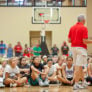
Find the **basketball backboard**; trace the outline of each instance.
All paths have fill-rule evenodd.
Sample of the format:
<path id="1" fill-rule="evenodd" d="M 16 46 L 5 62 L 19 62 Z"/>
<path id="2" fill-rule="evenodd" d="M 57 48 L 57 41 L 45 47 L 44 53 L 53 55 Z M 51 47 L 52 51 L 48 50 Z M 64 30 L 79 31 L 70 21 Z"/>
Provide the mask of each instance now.
<path id="1" fill-rule="evenodd" d="M 40 24 L 44 23 L 44 20 L 49 20 L 49 23 L 52 24 L 60 24 L 61 22 L 60 11 L 59 7 L 35 7 L 33 8 L 33 12 L 32 23 L 35 24 Z"/>

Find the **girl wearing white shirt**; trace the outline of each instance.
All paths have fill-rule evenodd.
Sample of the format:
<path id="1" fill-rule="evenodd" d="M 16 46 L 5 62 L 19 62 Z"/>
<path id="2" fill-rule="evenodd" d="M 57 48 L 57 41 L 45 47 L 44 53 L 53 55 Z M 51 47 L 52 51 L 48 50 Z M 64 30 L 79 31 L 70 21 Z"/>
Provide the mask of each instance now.
<path id="1" fill-rule="evenodd" d="M 13 57 L 13 59 L 12 57 L 9 61 L 9 65 L 7 66 L 6 67 L 4 73 L 4 84 L 7 86 L 14 87 L 18 86 L 22 86 L 26 81 L 28 79 L 25 77 L 21 78 L 20 75 L 20 71 L 18 67 L 17 66 L 17 59 Z"/>
<path id="2" fill-rule="evenodd" d="M 74 81 L 74 69 L 73 62 L 73 58 L 69 56 L 68 58 L 67 56 L 66 63 L 67 64 L 63 65 L 62 72 L 62 76 L 59 76 L 58 74 L 58 80 L 64 84 L 67 85 L 65 84 L 72 85 Z"/>

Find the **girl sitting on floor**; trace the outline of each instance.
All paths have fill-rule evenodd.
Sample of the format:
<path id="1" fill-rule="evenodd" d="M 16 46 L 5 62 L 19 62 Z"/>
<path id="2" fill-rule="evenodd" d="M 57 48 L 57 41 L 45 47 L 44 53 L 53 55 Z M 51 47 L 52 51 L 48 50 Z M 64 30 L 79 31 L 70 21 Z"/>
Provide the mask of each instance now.
<path id="1" fill-rule="evenodd" d="M 24 82 L 25 84 L 27 79 L 26 77 L 21 78 L 20 76 L 20 72 L 18 67 L 17 66 L 17 59 L 14 57 L 9 60 L 9 65 L 7 66 L 6 67 L 4 71 L 4 84 L 7 86 L 14 87 L 19 86 L 23 86 Z"/>
<path id="2" fill-rule="evenodd" d="M 69 56 L 70 57 L 67 57 L 66 61 L 67 61 L 66 65 L 63 66 L 62 72 L 62 76 L 58 76 L 59 81 L 63 83 L 61 84 L 68 85 L 72 85 L 74 82 L 74 71 L 73 58 Z"/>

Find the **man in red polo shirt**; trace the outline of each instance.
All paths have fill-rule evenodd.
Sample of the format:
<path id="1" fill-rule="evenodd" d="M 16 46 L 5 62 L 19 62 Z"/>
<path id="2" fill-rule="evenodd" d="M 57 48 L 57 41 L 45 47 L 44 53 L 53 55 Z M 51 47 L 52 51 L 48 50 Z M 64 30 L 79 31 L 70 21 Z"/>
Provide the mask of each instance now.
<path id="1" fill-rule="evenodd" d="M 14 46 L 15 56 L 19 57 L 20 55 L 21 57 L 22 51 L 22 47 L 19 41 L 15 47 Z"/>
<path id="2" fill-rule="evenodd" d="M 75 25 L 71 27 L 68 35 L 68 40 L 71 44 L 73 56 L 73 60 L 75 65 L 75 74 L 74 72 L 75 80 L 74 78 L 75 82 L 73 89 L 76 90 L 80 88 L 85 88 L 86 86 L 86 81 L 85 83 L 84 78 L 83 67 L 85 67 L 87 63 L 87 45 L 88 43 L 92 43 L 92 40 L 88 40 L 88 31 L 86 27 L 84 26 L 85 22 L 85 18 L 84 15 L 80 15 L 79 17 L 78 15 L 78 21 Z M 81 78 L 82 82 L 82 85 L 79 85 L 78 83 Z"/>

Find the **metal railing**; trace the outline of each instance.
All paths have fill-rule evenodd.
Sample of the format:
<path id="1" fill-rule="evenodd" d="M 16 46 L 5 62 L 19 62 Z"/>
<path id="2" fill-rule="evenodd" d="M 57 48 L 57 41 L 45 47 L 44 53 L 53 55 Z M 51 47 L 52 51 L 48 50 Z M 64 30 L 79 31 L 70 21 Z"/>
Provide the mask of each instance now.
<path id="1" fill-rule="evenodd" d="M 79 1 L 83 1 L 78 4 L 76 4 L 76 0 L 68 0 L 68 3 L 64 4 L 65 3 L 61 1 L 63 0 L 47 0 L 49 1 L 43 0 L 0 0 L 0 6 L 4 6 L 8 7 L 12 6 L 10 7 L 46 7 L 44 6 L 51 7 L 86 7 L 87 5 L 87 0 L 81 0 Z M 67 0 L 65 0 L 65 1 L 66 1 Z"/>

